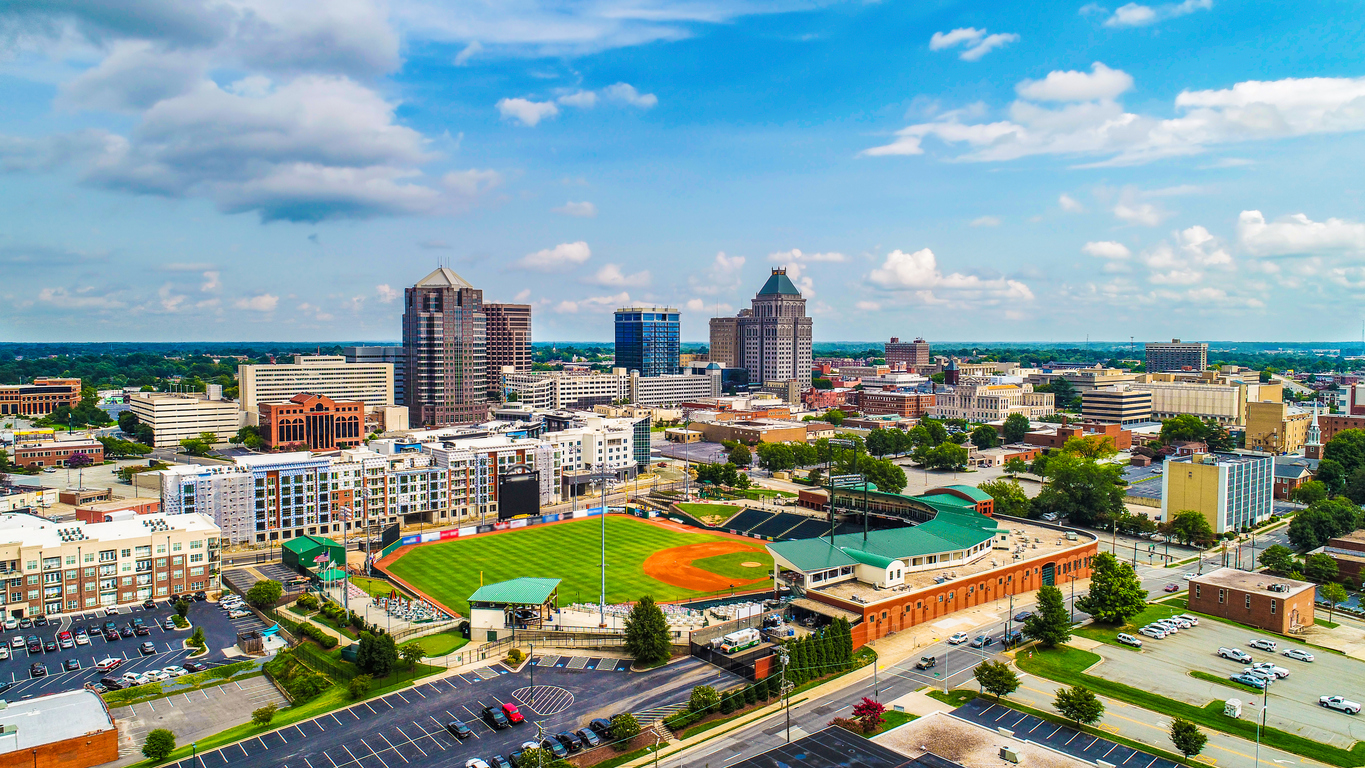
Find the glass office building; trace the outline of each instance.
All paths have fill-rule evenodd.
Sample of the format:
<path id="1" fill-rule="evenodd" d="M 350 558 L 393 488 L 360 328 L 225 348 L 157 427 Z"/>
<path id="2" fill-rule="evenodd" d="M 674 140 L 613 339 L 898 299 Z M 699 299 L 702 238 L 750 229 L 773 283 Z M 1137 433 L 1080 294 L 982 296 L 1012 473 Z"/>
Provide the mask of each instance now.
<path id="1" fill-rule="evenodd" d="M 647 307 L 630 307 L 618 309 L 615 314 L 615 367 L 638 371 L 643 378 L 679 373 L 680 333 L 680 319 L 679 310 L 675 308 Z"/>

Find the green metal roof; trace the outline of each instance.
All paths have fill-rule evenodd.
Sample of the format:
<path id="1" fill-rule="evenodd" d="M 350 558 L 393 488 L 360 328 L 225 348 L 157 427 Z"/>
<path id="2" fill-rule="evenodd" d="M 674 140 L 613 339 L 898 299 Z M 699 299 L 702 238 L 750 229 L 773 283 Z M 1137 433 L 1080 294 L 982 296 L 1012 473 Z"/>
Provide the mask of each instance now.
<path id="1" fill-rule="evenodd" d="M 801 296 L 800 292 L 795 286 L 791 280 L 784 271 L 780 272 L 774 271 L 763 287 L 759 290 L 758 295 L 772 295 L 777 294 L 786 295 Z"/>
<path id="2" fill-rule="evenodd" d="M 338 581 L 346 578 L 347 576 L 346 572 L 338 568 L 330 568 L 317 574 L 318 578 L 324 581 Z"/>
<path id="3" fill-rule="evenodd" d="M 977 502 L 990 501 L 993 497 L 976 487 L 963 484 L 956 484 L 945 487 L 965 494 L 973 500 Z"/>
<path id="4" fill-rule="evenodd" d="M 998 531 L 994 520 L 971 509 L 949 504 L 939 505 L 929 502 L 933 497 L 912 497 L 934 507 L 938 512 L 932 520 L 915 526 L 869 532 L 865 541 L 861 533 L 836 535 L 832 547 L 828 537 L 769 543 L 767 550 L 806 572 L 862 563 L 885 567 L 889 561 L 962 550 L 990 541 Z M 874 557 L 887 561 L 873 561 Z"/>
<path id="5" fill-rule="evenodd" d="M 289 550 L 297 555 L 301 555 L 316 547 L 342 547 L 339 543 L 327 538 L 314 536 L 305 535 L 292 538 L 283 542 L 282 548 Z"/>
<path id="6" fill-rule="evenodd" d="M 477 602 L 528 605 L 541 605 L 554 593 L 561 581 L 560 579 L 523 577 L 483 586 L 467 599 L 471 604 Z"/>
<path id="7" fill-rule="evenodd" d="M 852 548 L 846 548 L 841 551 L 846 555 L 859 562 L 864 564 L 882 568 L 886 568 L 899 561 L 892 558 L 883 557 L 875 554 Z"/>

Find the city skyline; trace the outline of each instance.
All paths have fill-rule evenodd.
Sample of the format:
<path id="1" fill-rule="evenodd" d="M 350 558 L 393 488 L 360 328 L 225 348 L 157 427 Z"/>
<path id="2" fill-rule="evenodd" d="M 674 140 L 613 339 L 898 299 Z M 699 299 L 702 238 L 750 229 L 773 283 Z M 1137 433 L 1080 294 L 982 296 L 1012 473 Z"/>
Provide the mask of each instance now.
<path id="1" fill-rule="evenodd" d="M 786 266 L 809 301 L 818 343 L 862 337 L 995 338 L 1005 341 L 1133 335 L 1293 340 L 1311 306 L 1315 336 L 1357 337 L 1365 275 L 1365 208 L 1353 172 L 1363 158 L 1358 15 L 1328 6 L 1298 9 L 1210 0 L 1171 4 L 951 4 L 925 9 L 900 3 L 608 4 L 495 8 L 469 3 L 237 4 L 204 1 L 102 13 L 53 5 L 9 12 L 0 122 L 0 198 L 11 213 L 0 239 L 0 335 L 13 340 L 315 340 L 398 337 L 402 288 L 442 264 L 489 291 L 488 301 L 531 304 L 540 338 L 609 339 L 612 309 L 636 303 L 680 308 L 683 340 L 704 339 L 710 317 L 734 315 L 771 267 Z"/>

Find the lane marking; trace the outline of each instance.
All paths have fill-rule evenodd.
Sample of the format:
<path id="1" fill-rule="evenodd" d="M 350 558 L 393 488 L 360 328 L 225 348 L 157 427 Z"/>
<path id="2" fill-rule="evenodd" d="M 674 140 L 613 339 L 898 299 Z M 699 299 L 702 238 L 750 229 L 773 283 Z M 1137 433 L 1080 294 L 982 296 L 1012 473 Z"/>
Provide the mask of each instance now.
<path id="1" fill-rule="evenodd" d="M 410 762 L 402 753 L 398 751 L 382 732 L 377 733 L 385 742 L 388 746 L 388 749 L 394 750 L 397 755 L 404 760 L 405 764 Z"/>

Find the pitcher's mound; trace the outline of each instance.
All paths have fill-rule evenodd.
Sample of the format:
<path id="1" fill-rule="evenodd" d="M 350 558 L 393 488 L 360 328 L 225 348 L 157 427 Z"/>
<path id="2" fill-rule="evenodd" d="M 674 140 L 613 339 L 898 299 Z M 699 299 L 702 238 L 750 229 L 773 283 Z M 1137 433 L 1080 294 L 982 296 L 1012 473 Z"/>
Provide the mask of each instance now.
<path id="1" fill-rule="evenodd" d="M 740 563 L 741 567 L 764 567 L 761 563 L 750 561 Z"/>

